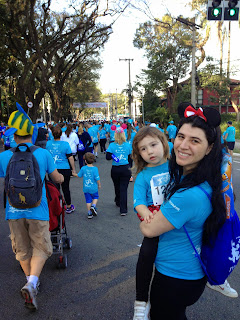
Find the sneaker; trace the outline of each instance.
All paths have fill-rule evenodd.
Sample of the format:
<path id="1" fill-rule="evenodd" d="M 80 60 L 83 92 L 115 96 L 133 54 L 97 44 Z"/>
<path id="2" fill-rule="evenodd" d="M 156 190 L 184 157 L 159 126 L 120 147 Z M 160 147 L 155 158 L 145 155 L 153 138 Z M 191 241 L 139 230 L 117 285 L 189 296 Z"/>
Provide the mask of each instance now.
<path id="1" fill-rule="evenodd" d="M 238 296 L 238 295 L 237 291 L 232 288 L 231 287 L 228 282 L 227 280 L 221 285 L 210 285 L 208 281 L 206 285 L 206 286 L 211 289 L 217 291 L 226 296 L 233 298 L 237 298 Z"/>
<path id="2" fill-rule="evenodd" d="M 120 213 L 121 216 L 126 216 L 128 214 L 125 212 Z"/>
<path id="3" fill-rule="evenodd" d="M 97 216 L 97 211 L 96 207 L 92 206 L 91 205 L 91 209 L 90 207 L 91 213 L 94 215 L 92 216 Z"/>
<path id="4" fill-rule="evenodd" d="M 132 175 L 129 181 L 132 182 L 133 182 L 133 178 Z"/>
<path id="5" fill-rule="evenodd" d="M 40 280 L 38 280 L 36 287 L 36 294 L 37 296 L 40 291 Z"/>
<path id="6" fill-rule="evenodd" d="M 149 320 L 150 304 L 149 302 L 141 301 L 135 301 L 134 306 L 134 315 L 133 320 Z"/>
<path id="7" fill-rule="evenodd" d="M 70 208 L 66 208 L 66 213 L 69 214 L 70 214 L 75 211 L 75 209 L 74 205 L 70 205 L 72 206 Z"/>
<path id="8" fill-rule="evenodd" d="M 93 217 L 92 212 L 90 213 L 88 213 L 88 219 L 92 219 Z"/>
<path id="9" fill-rule="evenodd" d="M 21 289 L 21 293 L 23 297 L 25 300 L 25 306 L 30 309 L 35 310 L 37 310 L 37 305 L 36 298 L 37 290 L 35 289 L 34 288 L 32 283 L 31 282 L 27 282 L 24 287 Z"/>

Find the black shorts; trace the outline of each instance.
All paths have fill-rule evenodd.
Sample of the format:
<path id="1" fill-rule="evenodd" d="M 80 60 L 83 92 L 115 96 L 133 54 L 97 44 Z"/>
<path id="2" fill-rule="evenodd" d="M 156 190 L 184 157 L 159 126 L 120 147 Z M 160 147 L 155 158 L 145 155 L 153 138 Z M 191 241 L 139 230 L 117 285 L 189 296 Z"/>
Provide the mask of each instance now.
<path id="1" fill-rule="evenodd" d="M 233 142 L 227 142 L 227 145 L 229 150 L 233 150 L 235 145 L 235 141 Z"/>
<path id="2" fill-rule="evenodd" d="M 98 144 L 98 142 L 92 144 L 95 146 L 99 145 Z"/>

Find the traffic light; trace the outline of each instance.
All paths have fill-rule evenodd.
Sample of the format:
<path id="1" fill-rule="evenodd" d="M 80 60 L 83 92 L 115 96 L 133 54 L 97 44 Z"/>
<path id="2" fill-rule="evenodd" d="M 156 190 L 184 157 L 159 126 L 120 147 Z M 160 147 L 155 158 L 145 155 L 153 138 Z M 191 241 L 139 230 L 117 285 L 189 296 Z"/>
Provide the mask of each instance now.
<path id="1" fill-rule="evenodd" d="M 237 0 L 228 0 L 230 1 L 225 1 L 224 10 L 224 20 L 233 21 L 238 21 L 239 19 L 239 1 Z"/>
<path id="2" fill-rule="evenodd" d="M 224 1 L 218 0 L 214 1 L 210 0 L 208 0 L 208 20 L 213 20 L 218 21 L 222 20 L 223 12 L 223 5 Z"/>

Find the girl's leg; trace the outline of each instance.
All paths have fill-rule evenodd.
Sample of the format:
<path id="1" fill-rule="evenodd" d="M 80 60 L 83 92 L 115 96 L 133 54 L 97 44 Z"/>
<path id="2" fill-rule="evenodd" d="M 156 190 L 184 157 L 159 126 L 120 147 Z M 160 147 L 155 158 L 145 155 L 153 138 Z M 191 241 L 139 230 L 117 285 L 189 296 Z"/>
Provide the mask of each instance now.
<path id="1" fill-rule="evenodd" d="M 136 300 L 139 301 L 143 301 L 147 302 L 148 300 L 150 284 L 152 277 L 153 271 L 153 267 L 157 252 L 159 237 L 150 238 L 144 237 L 141 248 L 140 249 L 138 260 L 136 268 Z"/>
<path id="2" fill-rule="evenodd" d="M 186 320 L 186 307 L 191 305 L 195 303 L 200 297 L 205 289 L 206 281 L 206 276 L 198 280 L 190 280 L 178 279 L 166 276 L 161 274 L 155 269 L 155 273 L 154 278 L 152 282 L 150 296 L 151 309 L 150 312 L 151 320 L 167 319 L 170 320 Z"/>
<path id="3" fill-rule="evenodd" d="M 79 165 L 80 169 L 83 167 L 84 163 L 83 158 L 84 152 L 78 151 L 78 155 Z"/>

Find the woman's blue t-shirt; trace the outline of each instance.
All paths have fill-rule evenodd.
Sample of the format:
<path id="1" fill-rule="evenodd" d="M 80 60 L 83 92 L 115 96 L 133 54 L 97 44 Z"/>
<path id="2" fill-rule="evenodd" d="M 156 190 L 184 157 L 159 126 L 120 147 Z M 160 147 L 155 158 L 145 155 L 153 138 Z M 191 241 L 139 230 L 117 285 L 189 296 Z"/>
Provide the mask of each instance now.
<path id="1" fill-rule="evenodd" d="M 57 169 L 70 169 L 70 165 L 69 164 L 67 155 L 71 155 L 72 153 L 69 143 L 66 141 L 55 141 L 49 140 L 51 141 L 47 141 L 46 148 L 51 154 L 54 160 Z"/>
<path id="2" fill-rule="evenodd" d="M 112 165 L 115 166 L 125 165 L 129 164 L 128 157 L 131 153 L 131 146 L 126 142 L 122 143 L 121 145 L 114 142 L 112 142 L 106 151 L 113 154 L 115 156 L 119 159 L 119 162 L 117 162 L 114 160 L 113 159 Z"/>
<path id="3" fill-rule="evenodd" d="M 212 206 L 206 194 L 199 188 L 196 185 L 195 187 L 182 191 L 175 192 L 170 199 L 163 203 L 161 207 L 161 211 L 165 218 L 176 228 L 161 235 L 160 234 L 157 255 L 155 261 L 155 266 L 160 273 L 175 278 L 190 280 L 200 279 L 204 277 L 204 273 L 186 234 L 183 228 L 185 226 L 197 250 L 200 252 L 201 248 L 203 228 L 204 223 L 212 211 Z M 200 185 L 211 197 L 212 190 L 208 183 L 206 182 Z"/>
<path id="4" fill-rule="evenodd" d="M 107 131 L 104 129 L 102 129 L 98 131 L 100 139 L 106 139 L 106 137 Z"/>

